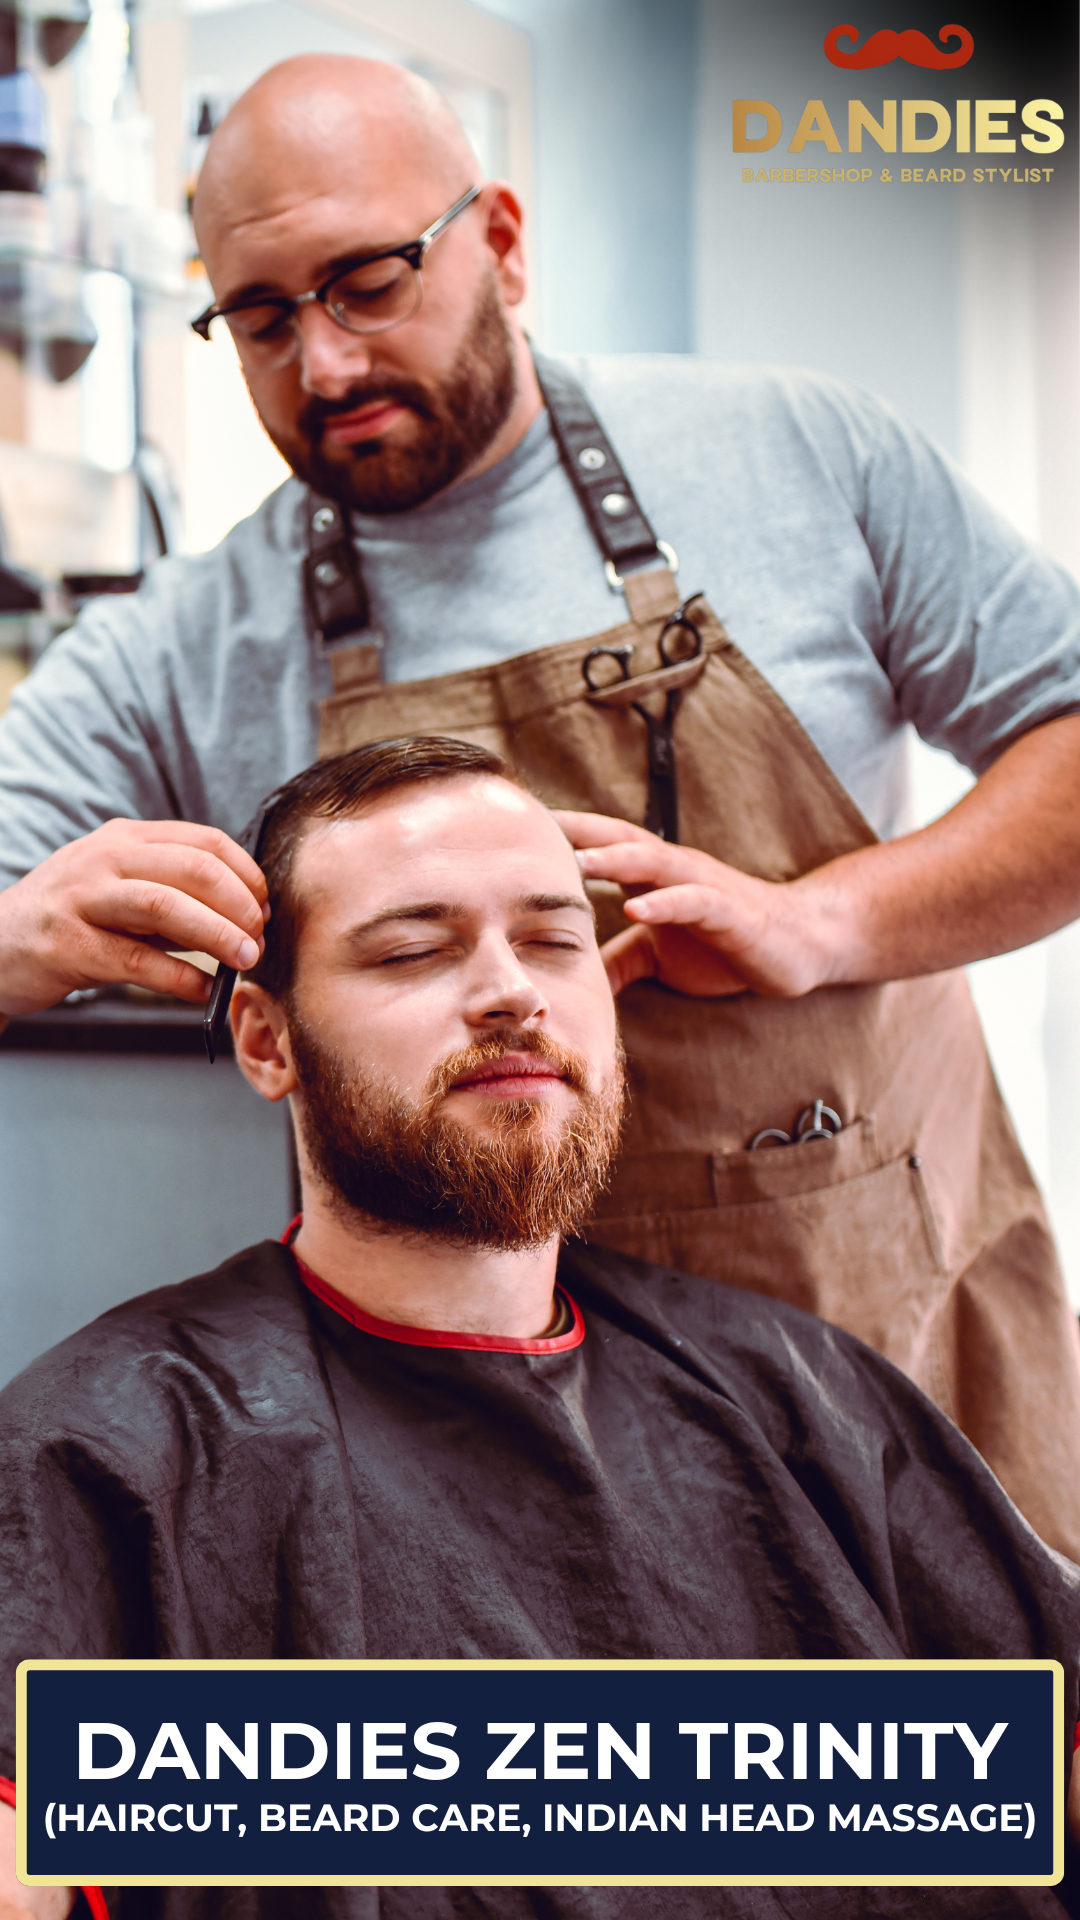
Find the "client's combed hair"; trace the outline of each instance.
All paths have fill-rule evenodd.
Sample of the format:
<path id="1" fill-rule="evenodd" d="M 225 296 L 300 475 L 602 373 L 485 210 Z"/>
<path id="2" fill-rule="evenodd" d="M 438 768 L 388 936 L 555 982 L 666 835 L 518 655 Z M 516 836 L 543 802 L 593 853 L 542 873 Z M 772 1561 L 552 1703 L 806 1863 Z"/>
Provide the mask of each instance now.
<path id="1" fill-rule="evenodd" d="M 265 813 L 256 854 L 267 883 L 271 916 L 266 928 L 264 955 L 247 976 L 280 1000 L 293 983 L 302 909 L 293 882 L 296 853 L 310 822 L 348 818 L 359 815 L 376 795 L 414 784 L 464 775 L 489 775 L 516 779 L 506 762 L 496 752 L 447 736 L 416 736 L 379 741 L 318 762 L 298 774 L 273 795 Z"/>

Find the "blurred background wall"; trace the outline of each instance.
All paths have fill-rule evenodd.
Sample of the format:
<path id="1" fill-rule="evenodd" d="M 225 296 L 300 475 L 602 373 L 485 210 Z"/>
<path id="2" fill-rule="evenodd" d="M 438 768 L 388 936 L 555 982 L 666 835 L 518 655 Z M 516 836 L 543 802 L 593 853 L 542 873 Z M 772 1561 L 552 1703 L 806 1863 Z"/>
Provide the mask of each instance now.
<path id="1" fill-rule="evenodd" d="M 193 274 L 183 204 L 212 123 L 256 73 L 293 50 L 352 50 L 404 61 L 436 80 L 461 114 L 483 167 L 508 176 L 530 207 L 534 287 L 529 318 L 540 344 L 556 352 L 695 352 L 816 367 L 873 387 L 931 433 L 1006 513 L 1068 566 L 1080 568 L 1080 329 L 1075 132 L 1075 8 L 1044 9 L 1021 58 L 1016 18 L 991 5 L 966 10 L 980 49 L 966 79 L 903 67 L 853 76 L 828 67 L 820 48 L 837 8 L 799 0 L 466 0 L 193 0 L 185 9 L 155 0 L 128 18 L 119 0 L 94 0 L 85 43 L 46 85 L 55 127 L 69 130 L 78 103 L 114 160 L 112 200 L 100 161 L 94 190 L 129 253 L 102 253 L 91 293 L 100 345 L 66 387 L 51 385 L 30 354 L 15 374 L 0 349 L 0 437 L 123 480 L 138 433 L 157 451 L 174 493 L 173 544 L 195 551 L 215 543 L 285 472 L 256 422 L 229 346 L 208 347 L 185 332 L 184 318 L 207 298 Z M 115 1297 L 192 1271 L 285 1224 L 291 1199 L 283 1116 L 262 1106 L 224 1061 L 210 1074 L 199 1061 L 19 1058 L 0 1052 L 0 1125 L 16 1143 L 0 1160 L 0 1203 L 10 1255 L 0 1297 L 11 1368 Z M 1069 132 L 1052 193 L 848 183 L 823 190 L 745 184 L 731 136 L 731 98 L 769 99 L 790 129 L 808 97 L 821 95 L 845 137 L 847 98 L 919 93 L 950 101 L 960 92 L 1064 100 Z M 1053 1213 L 1080 1304 L 1080 935 L 1074 930 L 971 971 L 1000 1076 Z M 931 818 L 964 791 L 965 771 L 912 741 L 918 817 Z M 149 253 L 172 294 L 151 299 Z M 908 22 L 936 35 L 941 20 L 912 7 Z M 126 78 L 121 55 L 129 26 L 135 63 Z M 78 172 L 71 150 L 49 165 Z M 866 34 L 883 22 L 869 13 L 856 24 Z"/>

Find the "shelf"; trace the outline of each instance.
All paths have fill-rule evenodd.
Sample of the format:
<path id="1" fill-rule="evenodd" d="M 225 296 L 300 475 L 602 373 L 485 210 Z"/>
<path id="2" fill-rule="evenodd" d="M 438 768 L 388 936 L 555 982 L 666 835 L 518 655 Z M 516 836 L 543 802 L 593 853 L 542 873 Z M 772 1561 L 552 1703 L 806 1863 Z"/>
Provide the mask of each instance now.
<path id="1" fill-rule="evenodd" d="M 104 272 L 114 273 L 128 282 L 137 296 L 174 310 L 177 321 L 182 324 L 199 312 L 210 298 L 204 277 L 186 279 L 158 277 L 119 265 L 87 260 L 46 250 L 24 241 L 0 238 L 0 273 L 4 267 L 26 269 L 31 297 L 77 301 L 84 282 L 88 275 Z"/>
<path id="2" fill-rule="evenodd" d="M 119 987 L 70 998 L 59 1006 L 36 1014 L 14 1017 L 0 1036 L 0 1051 L 23 1052 L 131 1054 L 198 1057 L 206 1061 L 202 1029 L 203 1009 L 182 1002 Z M 218 1057 L 232 1054 L 231 1035 L 225 1030 Z"/>

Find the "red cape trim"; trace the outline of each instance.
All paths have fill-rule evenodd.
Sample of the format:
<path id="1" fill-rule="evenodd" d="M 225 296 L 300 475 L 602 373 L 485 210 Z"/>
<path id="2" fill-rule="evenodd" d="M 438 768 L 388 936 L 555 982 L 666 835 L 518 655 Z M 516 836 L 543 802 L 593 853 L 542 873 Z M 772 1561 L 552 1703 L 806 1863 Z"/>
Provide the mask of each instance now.
<path id="1" fill-rule="evenodd" d="M 102 1890 L 98 1887 L 82 1887 L 80 1890 L 85 1897 L 94 1920 L 111 1920 Z M 0 1803 L 6 1804 L 14 1809 L 16 1805 L 16 1786 L 14 1782 L 4 1777 L 0 1777 Z"/>
<path id="2" fill-rule="evenodd" d="M 459 1350 L 536 1354 L 556 1353 L 573 1350 L 585 1339 L 585 1325 L 578 1305 L 563 1288 L 556 1289 L 570 1307 L 573 1323 L 568 1331 L 558 1336 L 518 1339 L 507 1336 L 485 1336 L 456 1331 L 436 1330 L 388 1322 L 370 1315 L 313 1272 L 291 1248 L 291 1241 L 302 1221 L 302 1215 L 297 1215 L 282 1236 L 282 1243 L 290 1247 L 301 1279 L 305 1286 L 328 1306 L 357 1328 L 377 1337 L 407 1345 Z"/>

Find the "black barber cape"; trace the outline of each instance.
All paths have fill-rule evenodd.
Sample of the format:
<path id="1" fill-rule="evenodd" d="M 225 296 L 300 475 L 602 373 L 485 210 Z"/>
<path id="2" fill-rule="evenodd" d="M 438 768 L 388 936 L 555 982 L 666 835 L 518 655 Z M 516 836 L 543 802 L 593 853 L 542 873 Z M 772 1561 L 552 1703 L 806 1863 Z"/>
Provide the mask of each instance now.
<path id="1" fill-rule="evenodd" d="M 205 1276 L 117 1307 L 37 1361 L 0 1395 L 0 1649 L 4 1658 L 0 1774 L 14 1772 L 13 1667 L 23 1657 L 1056 1657 L 1066 1669 L 1066 1725 L 1077 1721 L 1080 1576 L 1044 1549 L 960 1433 L 890 1365 L 857 1341 L 796 1309 L 577 1244 L 564 1251 L 559 1278 L 583 1312 L 585 1340 L 555 1352 L 468 1351 L 402 1343 L 355 1327 L 302 1284 L 291 1252 L 266 1242 Z M 1058 1916 L 1063 1908 L 1048 1889 L 418 1888 L 119 1889 L 111 1898 L 121 1920 L 700 1920 L 705 1916 Z"/>

